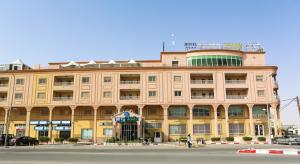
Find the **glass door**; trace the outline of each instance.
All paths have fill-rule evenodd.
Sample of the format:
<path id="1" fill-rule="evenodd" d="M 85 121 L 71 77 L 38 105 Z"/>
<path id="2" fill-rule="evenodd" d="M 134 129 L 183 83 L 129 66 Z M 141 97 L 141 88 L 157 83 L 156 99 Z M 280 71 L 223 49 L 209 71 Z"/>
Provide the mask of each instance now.
<path id="1" fill-rule="evenodd" d="M 81 138 L 84 140 L 91 140 L 92 138 L 92 129 L 82 129 L 81 132 Z"/>
<path id="2" fill-rule="evenodd" d="M 256 124 L 255 127 L 255 135 L 258 136 L 264 136 L 264 125 L 262 124 Z"/>

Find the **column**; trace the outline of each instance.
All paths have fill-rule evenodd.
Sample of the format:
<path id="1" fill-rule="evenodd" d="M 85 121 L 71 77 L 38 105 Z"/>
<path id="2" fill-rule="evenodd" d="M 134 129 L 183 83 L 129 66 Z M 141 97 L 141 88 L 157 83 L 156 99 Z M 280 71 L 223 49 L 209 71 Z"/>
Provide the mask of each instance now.
<path id="1" fill-rule="evenodd" d="M 255 105 L 251 104 L 248 104 L 249 114 L 249 120 L 250 130 L 250 134 L 252 137 L 255 136 L 254 128 L 253 115 L 253 106 Z"/>
<path id="2" fill-rule="evenodd" d="M 192 139 L 193 137 L 193 109 L 194 105 L 193 104 L 189 104 L 188 106 L 189 110 L 189 119 L 188 134 L 192 135 L 191 136 Z"/>
<path id="3" fill-rule="evenodd" d="M 97 114 L 98 106 L 93 106 L 94 112 L 94 118 L 93 125 L 94 123 L 93 130 L 93 139 L 94 143 L 97 143 Z"/>
<path id="4" fill-rule="evenodd" d="M 26 123 L 25 136 L 29 136 L 30 130 L 30 112 L 32 108 L 33 107 L 27 106 L 26 109 L 27 112 L 26 117 Z"/>
<path id="5" fill-rule="evenodd" d="M 70 106 L 71 110 L 71 138 L 74 138 L 74 117 L 76 106 Z"/>
<path id="6" fill-rule="evenodd" d="M 214 132 L 213 132 L 215 137 L 218 137 L 219 136 L 218 131 L 218 122 L 217 113 L 217 109 L 219 105 L 215 104 L 212 105 L 214 117 L 213 124 L 213 128 Z"/>
<path id="7" fill-rule="evenodd" d="M 143 107 L 145 106 L 141 105 L 138 105 L 140 118 L 141 120 L 140 119 L 137 125 L 138 126 L 137 129 L 138 130 L 137 133 L 137 137 L 138 139 L 141 138 L 142 132 L 141 124 L 143 120 L 142 121 L 143 117 L 142 118 L 143 111 Z"/>
<path id="8" fill-rule="evenodd" d="M 226 137 L 229 137 L 229 124 L 228 111 L 229 105 L 224 105 L 225 113 L 225 131 Z"/>
<path id="9" fill-rule="evenodd" d="M 164 105 L 162 106 L 163 110 L 163 115 L 164 119 L 163 124 L 163 128 L 164 142 L 168 142 L 169 129 L 168 120 L 168 107 L 170 106 L 166 105 Z"/>
<path id="10" fill-rule="evenodd" d="M 51 142 L 52 140 L 52 132 L 53 130 L 52 127 L 53 129 L 52 124 L 52 112 L 54 108 L 53 106 L 50 106 L 48 107 L 49 111 L 49 127 L 47 128 L 49 128 L 48 132 L 48 136 L 50 139 Z"/>
<path id="11" fill-rule="evenodd" d="M 5 124 L 4 131 L 5 135 L 8 127 L 9 130 L 8 123 L 9 125 L 9 117 L 8 119 L 9 115 L 9 108 L 7 107 L 3 108 L 5 109 L 5 118 L 4 122 Z"/>
<path id="12" fill-rule="evenodd" d="M 277 108 L 278 104 L 271 104 L 271 108 L 270 113 L 272 113 L 273 117 L 274 125 L 274 137 L 277 136 L 278 136 L 278 119 L 277 115 L 278 117 L 277 112 Z"/>

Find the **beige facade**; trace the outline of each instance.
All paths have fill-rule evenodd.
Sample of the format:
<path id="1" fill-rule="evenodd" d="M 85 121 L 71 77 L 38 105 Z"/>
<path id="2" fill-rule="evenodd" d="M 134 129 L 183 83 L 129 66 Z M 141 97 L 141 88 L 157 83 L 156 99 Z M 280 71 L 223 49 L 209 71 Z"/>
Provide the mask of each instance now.
<path id="1" fill-rule="evenodd" d="M 268 136 L 268 124 L 265 110 L 270 105 L 272 131 L 273 135 L 280 135 L 279 128 L 280 123 L 278 89 L 276 78 L 277 67 L 265 65 L 265 52 L 250 52 L 231 50 L 210 49 L 181 52 L 161 52 L 160 60 L 122 61 L 106 61 L 76 62 L 49 63 L 48 69 L 37 66 L 30 70 L 6 71 L 0 71 L 0 124 L 3 128 L 2 133 L 5 133 L 5 125 L 9 121 L 9 133 L 17 135 L 29 135 L 35 137 L 46 135 L 52 138 L 62 137 L 66 138 L 71 137 L 98 142 L 104 141 L 110 137 L 119 138 L 131 135 L 154 137 L 154 132 L 161 132 L 165 141 L 175 140 L 190 133 L 194 139 L 203 138 L 234 136 L 238 140 L 243 136 Z M 119 114 L 123 111 L 130 111 L 139 115 L 142 122 L 130 127 L 136 128 L 136 133 L 123 134 L 122 125 L 113 123 L 114 115 Z"/>

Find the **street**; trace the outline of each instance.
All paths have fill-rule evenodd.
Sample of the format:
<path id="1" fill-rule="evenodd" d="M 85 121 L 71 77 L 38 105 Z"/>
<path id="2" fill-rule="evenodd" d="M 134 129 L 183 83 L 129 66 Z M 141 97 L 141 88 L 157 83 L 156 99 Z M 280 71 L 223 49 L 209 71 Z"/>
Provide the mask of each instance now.
<path id="1" fill-rule="evenodd" d="M 26 163 L 30 164 L 39 163 L 111 163 L 109 164 L 118 163 L 173 163 L 208 163 L 237 164 L 249 163 L 254 164 L 270 163 L 274 164 L 293 163 L 299 163 L 300 158 L 299 156 L 277 155 L 250 155 L 238 154 L 236 151 L 241 148 L 269 148 L 272 146 L 259 145 L 255 146 L 251 145 L 248 146 L 244 145 L 208 145 L 200 148 L 188 149 L 182 147 L 168 146 L 146 147 L 148 146 L 142 147 L 137 146 L 129 147 L 124 146 L 118 147 L 102 146 L 77 146 L 64 145 L 60 146 L 47 146 L 27 147 L 22 147 L 0 148 L 0 163 Z M 288 148 L 295 148 L 299 149 L 299 146 L 276 146 L 271 147 Z"/>

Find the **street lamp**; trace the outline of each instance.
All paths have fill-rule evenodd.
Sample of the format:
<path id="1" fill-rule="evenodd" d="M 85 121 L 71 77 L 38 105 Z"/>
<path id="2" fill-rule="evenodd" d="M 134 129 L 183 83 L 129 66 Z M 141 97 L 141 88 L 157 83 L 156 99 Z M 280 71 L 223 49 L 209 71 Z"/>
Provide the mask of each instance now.
<path id="1" fill-rule="evenodd" d="M 266 111 L 267 111 L 267 115 L 268 127 L 268 135 L 269 139 L 268 143 L 271 144 L 272 143 L 271 140 L 271 131 L 270 116 L 270 110 L 269 112 L 270 108 L 269 110 L 269 104 L 267 104 L 267 108 L 265 110 L 265 108 L 261 110 Z"/>

